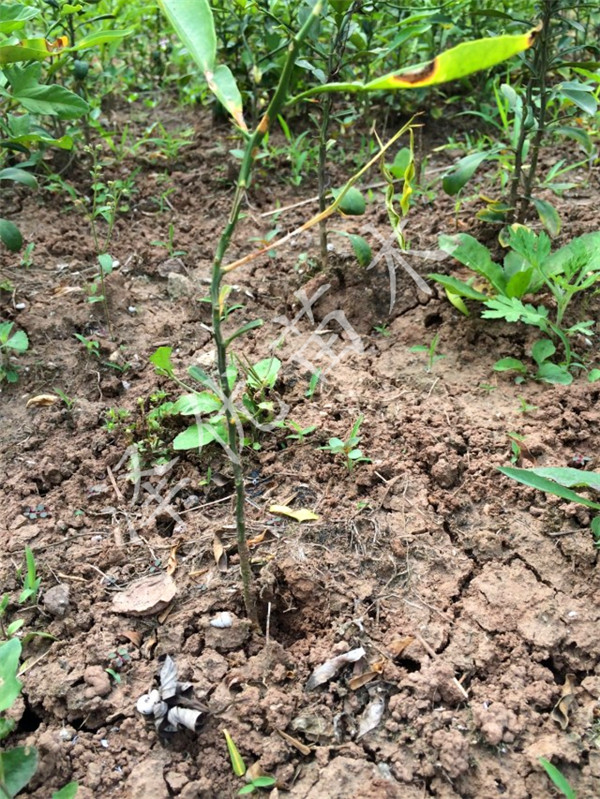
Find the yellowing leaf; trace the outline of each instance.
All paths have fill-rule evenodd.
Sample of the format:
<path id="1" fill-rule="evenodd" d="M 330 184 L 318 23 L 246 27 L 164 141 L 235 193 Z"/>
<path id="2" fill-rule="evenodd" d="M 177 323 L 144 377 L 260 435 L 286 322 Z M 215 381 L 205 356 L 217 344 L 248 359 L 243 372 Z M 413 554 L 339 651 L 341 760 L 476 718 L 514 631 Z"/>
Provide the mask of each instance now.
<path id="1" fill-rule="evenodd" d="M 291 518 L 296 521 L 302 522 L 318 520 L 319 516 L 313 512 L 307 509 L 302 509 L 294 510 L 284 505 L 271 505 L 269 508 L 269 512 L 277 515 L 280 515 Z"/>
<path id="2" fill-rule="evenodd" d="M 246 773 L 246 768 L 245 763 L 228 731 L 224 728 L 223 733 L 225 737 L 233 771 L 236 776 L 241 777 Z"/>
<path id="3" fill-rule="evenodd" d="M 26 407 L 45 407 L 50 406 L 54 404 L 59 401 L 59 397 L 54 395 L 46 394 L 42 394 L 31 398 L 26 402 Z"/>

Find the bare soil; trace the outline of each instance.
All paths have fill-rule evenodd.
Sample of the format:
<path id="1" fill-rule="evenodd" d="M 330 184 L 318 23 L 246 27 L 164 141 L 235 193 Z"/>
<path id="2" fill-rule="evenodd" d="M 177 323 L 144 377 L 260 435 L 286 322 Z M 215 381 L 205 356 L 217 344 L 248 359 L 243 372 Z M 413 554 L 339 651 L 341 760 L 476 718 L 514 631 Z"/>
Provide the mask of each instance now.
<path id="1" fill-rule="evenodd" d="M 235 324 L 261 317 L 265 325 L 236 341 L 234 349 L 253 363 L 274 353 L 284 364 L 271 399 L 288 407 L 287 418 L 318 429 L 303 441 L 287 439 L 288 429 L 260 435 L 260 450 L 245 450 L 248 523 L 263 631 L 253 632 L 244 619 L 235 538 L 231 470 L 220 447 L 175 454 L 167 444 L 187 425 L 181 417 L 167 419 L 157 442 L 146 422 L 158 391 L 173 401 L 182 392 L 148 361 L 157 346 L 172 346 L 176 371 L 213 362 L 207 296 L 211 258 L 231 200 L 232 138 L 195 114 L 195 140 L 171 161 L 150 153 L 109 166 L 106 177 L 123 178 L 139 167 L 130 212 L 119 217 L 110 250 L 120 265 L 107 279 L 111 331 L 100 303 L 89 304 L 86 291 L 96 272 L 93 243 L 82 206 L 48 193 L 6 195 L 11 217 L 36 246 L 30 268 L 3 251 L 1 277 L 15 288 L 2 291 L 2 316 L 27 332 L 32 347 L 18 359 L 19 383 L 2 386 L 0 518 L 4 542 L 0 571 L 3 588 L 14 599 L 3 622 L 25 618 L 24 632 L 44 631 L 56 637 L 27 642 L 23 697 L 14 710 L 19 728 L 9 741 L 36 745 L 41 763 L 27 795 L 43 799 L 71 779 L 80 781 L 80 797 L 145 799 L 234 797 L 244 782 L 232 774 L 223 733 L 227 728 L 247 763 L 278 779 L 273 797 L 363 799 L 524 799 L 557 796 L 538 761 L 543 756 L 559 767 L 583 799 L 600 796 L 600 581 L 588 510 L 516 485 L 495 470 L 511 461 L 510 431 L 522 436 L 521 465 L 570 465 L 582 455 L 591 469 L 600 447 L 599 385 L 578 378 L 571 387 L 515 383 L 491 370 L 498 356 L 523 356 L 535 335 L 520 328 L 460 315 L 437 289 L 429 296 L 400 268 L 393 312 L 386 260 L 370 271 L 356 267 L 347 239 L 333 235 L 329 269 L 318 271 L 318 233 L 307 234 L 272 259 L 263 258 L 231 275 Z M 163 739 L 136 711 L 137 698 L 148 691 L 167 653 L 207 708 L 198 733 L 181 732 Z M 230 258 L 251 251 L 275 224 L 264 213 L 316 193 L 313 181 L 292 190 L 285 181 L 289 165 L 281 162 L 274 183 L 259 169 Z M 420 197 L 405 228 L 413 250 L 435 250 L 439 232 L 469 231 L 494 240 L 475 220 L 476 198 L 459 208 L 440 192 L 435 198 Z M 173 570 L 178 594 L 166 610 L 142 616 L 115 612 L 113 601 L 134 579 Z M 597 227 L 598 179 L 562 199 L 563 241 Z M 364 414 L 360 446 L 369 460 L 351 470 L 321 447 L 333 436 L 346 437 L 359 414 Z M 21 607 L 17 602 L 25 546 L 32 547 L 43 584 L 38 605 Z M 306 685 L 313 670 L 332 658 L 361 646 L 366 655 L 310 691 Z M 313 510 L 319 519 L 301 524 L 268 512 L 273 503 Z M 389 232 L 383 201 L 376 193 L 365 218 L 387 239 Z M 425 357 L 409 350 L 438 334 L 440 358 L 429 373 Z M 314 212 L 311 205 L 281 214 L 276 224 L 285 233 Z M 146 473 L 136 491 L 127 454 L 137 441 Z M 69 178 L 83 196 L 90 194 L 87 167 L 82 161 Z M 409 262 L 420 274 L 452 268 L 413 254 Z M 28 401 L 58 388 L 72 401 L 40 406 Z M 129 424 L 106 430 L 111 408 L 130 411 Z M 166 239 L 172 223 L 179 261 L 151 242 Z M 323 368 L 324 380 L 311 399 L 305 396 L 313 367 Z M 567 717 L 554 710 L 566 686 L 573 685 Z M 233 627 L 219 629 L 209 623 L 222 610 L 233 614 Z M 330 227 L 357 233 L 366 220 L 343 219 Z M 73 334 L 99 341 L 99 355 L 88 354 Z M 165 185 L 175 188 L 161 213 L 156 199 Z M 186 123 L 180 110 L 163 116 L 175 129 Z M 427 163 L 433 174 L 449 160 L 441 153 Z M 586 312 L 598 315 L 597 297 Z"/>

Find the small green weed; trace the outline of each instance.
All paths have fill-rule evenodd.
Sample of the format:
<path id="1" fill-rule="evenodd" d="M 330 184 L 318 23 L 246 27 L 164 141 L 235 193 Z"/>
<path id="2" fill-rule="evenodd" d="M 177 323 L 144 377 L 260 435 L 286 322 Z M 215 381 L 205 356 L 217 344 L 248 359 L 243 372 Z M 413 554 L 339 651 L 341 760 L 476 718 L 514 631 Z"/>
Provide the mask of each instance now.
<path id="1" fill-rule="evenodd" d="M 541 764 L 549 778 L 554 785 L 563 795 L 567 799 L 577 799 L 576 794 L 560 770 L 546 759 L 544 758 L 539 758 L 539 763 Z"/>
<path id="2" fill-rule="evenodd" d="M 18 331 L 12 333 L 14 322 L 0 322 L 0 384 L 4 379 L 8 382 L 13 383 L 18 380 L 18 372 L 16 368 L 11 362 L 11 356 L 15 353 L 22 353 L 27 351 L 29 347 L 29 341 L 25 331 Z"/>
<path id="3" fill-rule="evenodd" d="M 36 601 L 41 582 L 41 578 L 37 576 L 37 569 L 34 554 L 30 547 L 26 546 L 25 549 L 26 570 L 23 576 L 23 588 L 19 597 L 19 604 L 23 604 L 29 600 Z"/>
<path id="4" fill-rule="evenodd" d="M 320 447 L 321 450 L 327 451 L 335 455 L 342 455 L 344 459 L 347 470 L 352 471 L 356 463 L 363 462 L 371 462 L 371 460 L 363 455 L 362 450 L 357 447 L 361 438 L 358 434 L 361 426 L 364 420 L 364 415 L 360 415 L 355 422 L 347 439 L 344 441 L 336 437 L 330 438 L 327 445 Z"/>
<path id="5" fill-rule="evenodd" d="M 419 353 L 424 353 L 427 358 L 427 365 L 426 370 L 428 373 L 432 372 L 434 364 L 439 360 L 445 357 L 444 355 L 435 353 L 439 342 L 439 331 L 433 337 L 429 345 L 415 345 L 410 348 L 410 352 Z"/>

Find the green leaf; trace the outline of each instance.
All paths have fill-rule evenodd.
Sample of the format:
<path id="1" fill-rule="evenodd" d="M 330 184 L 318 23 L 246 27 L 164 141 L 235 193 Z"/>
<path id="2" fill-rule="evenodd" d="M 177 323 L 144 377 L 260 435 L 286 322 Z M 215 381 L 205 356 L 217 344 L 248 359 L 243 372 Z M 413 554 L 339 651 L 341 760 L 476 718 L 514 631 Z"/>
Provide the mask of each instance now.
<path id="1" fill-rule="evenodd" d="M 204 73 L 209 87 L 224 107 L 231 115 L 237 124 L 242 130 L 246 131 L 247 127 L 243 115 L 243 105 L 241 95 L 234 77 L 228 66 L 220 64 L 216 68 L 214 73 Z"/>
<path id="2" fill-rule="evenodd" d="M 33 18 L 39 15 L 39 9 L 32 7 L 27 7 L 19 3 L 2 3 L 0 6 L 0 33 L 7 34 L 23 28 L 28 20 Z"/>
<path id="3" fill-rule="evenodd" d="M 274 386 L 281 368 L 281 362 L 278 358 L 271 357 L 262 360 L 252 366 L 252 370 L 248 372 L 247 381 L 248 386 L 256 390 L 260 390 L 265 387 L 270 388 Z"/>
<path id="4" fill-rule="evenodd" d="M 352 186 L 345 193 L 337 209 L 344 214 L 350 216 L 356 216 L 364 214 L 366 207 L 365 199 L 359 190 Z M 344 189 L 333 189 L 331 193 L 335 201 Z"/>
<path id="5" fill-rule="evenodd" d="M 558 213 L 552 204 L 544 200 L 537 198 L 532 198 L 532 201 L 538 213 L 539 218 L 544 226 L 552 236 L 556 236 L 559 234 L 561 227 L 561 220 Z"/>
<path id="6" fill-rule="evenodd" d="M 258 327 L 262 326 L 264 323 L 262 319 L 257 319 L 249 322 L 243 325 L 239 328 L 230 336 L 225 340 L 225 347 L 227 348 L 235 339 L 249 331 Z"/>
<path id="7" fill-rule="evenodd" d="M 253 784 L 258 787 L 270 787 L 276 785 L 276 779 L 271 776 L 263 775 L 265 776 L 260 776 L 253 779 Z"/>
<path id="8" fill-rule="evenodd" d="M 52 794 L 52 799 L 74 799 L 78 791 L 79 783 L 75 781 L 72 781 L 59 790 Z"/>
<path id="9" fill-rule="evenodd" d="M 183 395 L 175 402 L 172 408 L 172 413 L 178 413 L 182 415 L 212 414 L 220 410 L 222 406 L 222 402 L 216 395 L 209 391 L 205 391 L 200 393 Z"/>
<path id="10" fill-rule="evenodd" d="M 18 352 L 24 352 L 28 349 L 29 345 L 28 337 L 25 332 L 20 330 L 18 331 L 8 339 L 5 346 L 10 348 Z"/>
<path id="11" fill-rule="evenodd" d="M 443 175 L 442 182 L 443 189 L 448 195 L 453 196 L 459 192 L 469 180 L 483 161 L 494 156 L 495 153 L 488 151 L 483 151 L 470 154 L 460 160 L 447 172 Z"/>
<path id="12" fill-rule="evenodd" d="M 61 119 L 75 119 L 89 112 L 89 104 L 78 95 L 59 85 L 47 85 L 37 84 L 13 90 L 13 97 L 19 101 L 28 111 L 37 115 L 46 115 L 55 116 Z"/>
<path id="13" fill-rule="evenodd" d="M 113 270 L 113 264 L 114 262 L 112 256 L 108 253 L 100 253 L 97 257 L 99 264 L 103 274 L 106 275 L 110 274 Z"/>
<path id="14" fill-rule="evenodd" d="M 16 638 L 12 638 L 0 645 L 0 712 L 9 709 L 21 692 L 22 684 L 16 677 L 21 653 L 21 642 Z"/>
<path id="15" fill-rule="evenodd" d="M 600 369 L 592 369 L 588 374 L 588 381 L 592 383 L 600 380 Z"/>
<path id="16" fill-rule="evenodd" d="M 173 442 L 173 449 L 178 451 L 189 450 L 197 450 L 211 443 L 216 440 L 216 431 L 214 425 L 208 422 L 206 423 L 196 424 L 191 426 L 177 436 Z"/>
<path id="17" fill-rule="evenodd" d="M 535 376 L 537 380 L 553 384 L 570 385 L 573 381 L 573 375 L 569 372 L 567 368 L 556 364 L 546 362 L 546 363 L 541 364 Z"/>
<path id="18" fill-rule="evenodd" d="M 30 188 L 37 188 L 37 181 L 34 175 L 27 171 L 16 167 L 7 167 L 0 170 L 0 180 L 8 180 L 20 183 L 29 187 Z"/>
<path id="19" fill-rule="evenodd" d="M 157 373 L 162 375 L 173 376 L 174 370 L 171 361 L 172 347 L 163 346 L 158 348 L 149 358 L 150 362 L 155 366 Z"/>
<path id="20" fill-rule="evenodd" d="M 539 365 L 546 361 L 556 352 L 556 348 L 550 340 L 546 339 L 542 339 L 537 341 L 533 344 L 531 353 L 534 361 Z"/>
<path id="21" fill-rule="evenodd" d="M 473 237 L 467 234 L 460 234 L 452 236 L 439 235 L 439 247 L 461 263 L 486 278 L 496 291 L 501 293 L 504 291 L 506 282 L 504 273 L 501 266 L 492 260 L 489 250 Z"/>
<path id="22" fill-rule="evenodd" d="M 428 277 L 445 287 L 447 291 L 472 300 L 486 301 L 489 296 L 473 288 L 471 285 L 451 276 L 434 273 L 429 273 Z"/>
<path id="23" fill-rule="evenodd" d="M 598 104 L 593 94 L 582 90 L 566 88 L 562 88 L 559 92 L 559 96 L 570 101 L 587 114 L 593 115 L 597 112 Z"/>
<path id="24" fill-rule="evenodd" d="M 600 491 L 600 473 L 596 472 L 588 472 L 569 467 L 536 467 L 533 471 L 539 475 L 555 481 L 568 488 L 579 487 L 585 487 Z"/>
<path id="25" fill-rule="evenodd" d="M 22 236 L 16 225 L 8 220 L 0 218 L 0 239 L 5 246 L 12 252 L 16 252 L 20 250 L 23 244 Z"/>
<path id="26" fill-rule="evenodd" d="M 493 368 L 496 371 L 516 371 L 523 375 L 527 375 L 527 369 L 523 362 L 515 358 L 508 357 L 506 358 L 500 359 L 494 363 Z"/>
<path id="27" fill-rule="evenodd" d="M 592 501 L 564 486 L 552 480 L 537 474 L 537 469 L 525 469 L 514 467 L 498 467 L 499 471 L 509 477 L 528 486 L 544 492 L 553 494 L 571 502 L 575 502 L 596 510 L 600 510 L 600 504 Z"/>
<path id="28" fill-rule="evenodd" d="M 336 230 L 335 233 L 349 239 L 358 262 L 361 267 L 366 267 L 372 262 L 372 251 L 370 246 L 364 238 L 356 234 L 352 234 L 345 231 Z"/>
<path id="29" fill-rule="evenodd" d="M 29 747 L 18 747 L 7 751 L 0 753 L 0 774 L 4 775 L 4 787 L 7 792 L 10 799 L 18 794 L 29 782 L 37 770 L 38 758 L 36 749 Z"/>
<path id="30" fill-rule="evenodd" d="M 69 52 L 76 52 L 106 44 L 117 42 L 133 34 L 135 30 L 134 28 L 125 30 L 106 30 L 91 34 L 78 40 L 74 46 L 65 49 Z"/>
<path id="31" fill-rule="evenodd" d="M 214 71 L 216 58 L 216 36 L 212 11 L 208 0 L 159 0 L 159 5 L 169 20 L 175 31 L 187 49 L 190 55 L 201 69 L 204 74 Z"/>
<path id="32" fill-rule="evenodd" d="M 545 758 L 539 758 L 540 763 L 546 772 L 548 776 L 556 788 L 564 795 L 565 799 L 577 799 L 575 791 L 572 788 L 567 780 L 558 768 L 557 768 Z"/>

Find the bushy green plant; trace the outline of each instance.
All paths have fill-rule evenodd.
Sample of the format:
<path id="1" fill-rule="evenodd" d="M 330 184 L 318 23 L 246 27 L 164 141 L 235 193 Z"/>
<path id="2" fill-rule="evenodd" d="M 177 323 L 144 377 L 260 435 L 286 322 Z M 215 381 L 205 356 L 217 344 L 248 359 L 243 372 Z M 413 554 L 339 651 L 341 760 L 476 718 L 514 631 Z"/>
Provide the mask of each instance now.
<path id="1" fill-rule="evenodd" d="M 572 379 L 571 369 L 583 366 L 573 355 L 571 341 L 575 335 L 593 336 L 594 320 L 578 321 L 565 328 L 565 315 L 574 296 L 592 289 L 600 283 L 600 232 L 584 234 L 552 253 L 550 238 L 544 233 L 537 234 L 522 225 L 512 225 L 507 232 L 506 242 L 508 250 L 501 265 L 494 261 L 489 250 L 470 235 L 441 236 L 439 242 L 441 248 L 485 281 L 485 286 L 474 286 L 475 277 L 465 282 L 453 276 L 432 273 L 428 276 L 443 286 L 451 303 L 463 313 L 469 315 L 465 300 L 473 300 L 483 304 L 482 317 L 526 324 L 538 328 L 549 337 L 534 344 L 532 356 L 537 365 L 536 378 L 548 382 L 570 383 Z M 553 314 L 545 305 L 522 302 L 525 295 L 535 295 L 543 291 L 550 294 L 554 303 Z M 516 359 L 503 359 L 495 365 L 500 370 L 515 369 L 523 375 L 528 373 L 527 367 Z M 550 360 L 557 351 L 553 341 L 563 345 L 562 360 L 557 364 Z"/>

